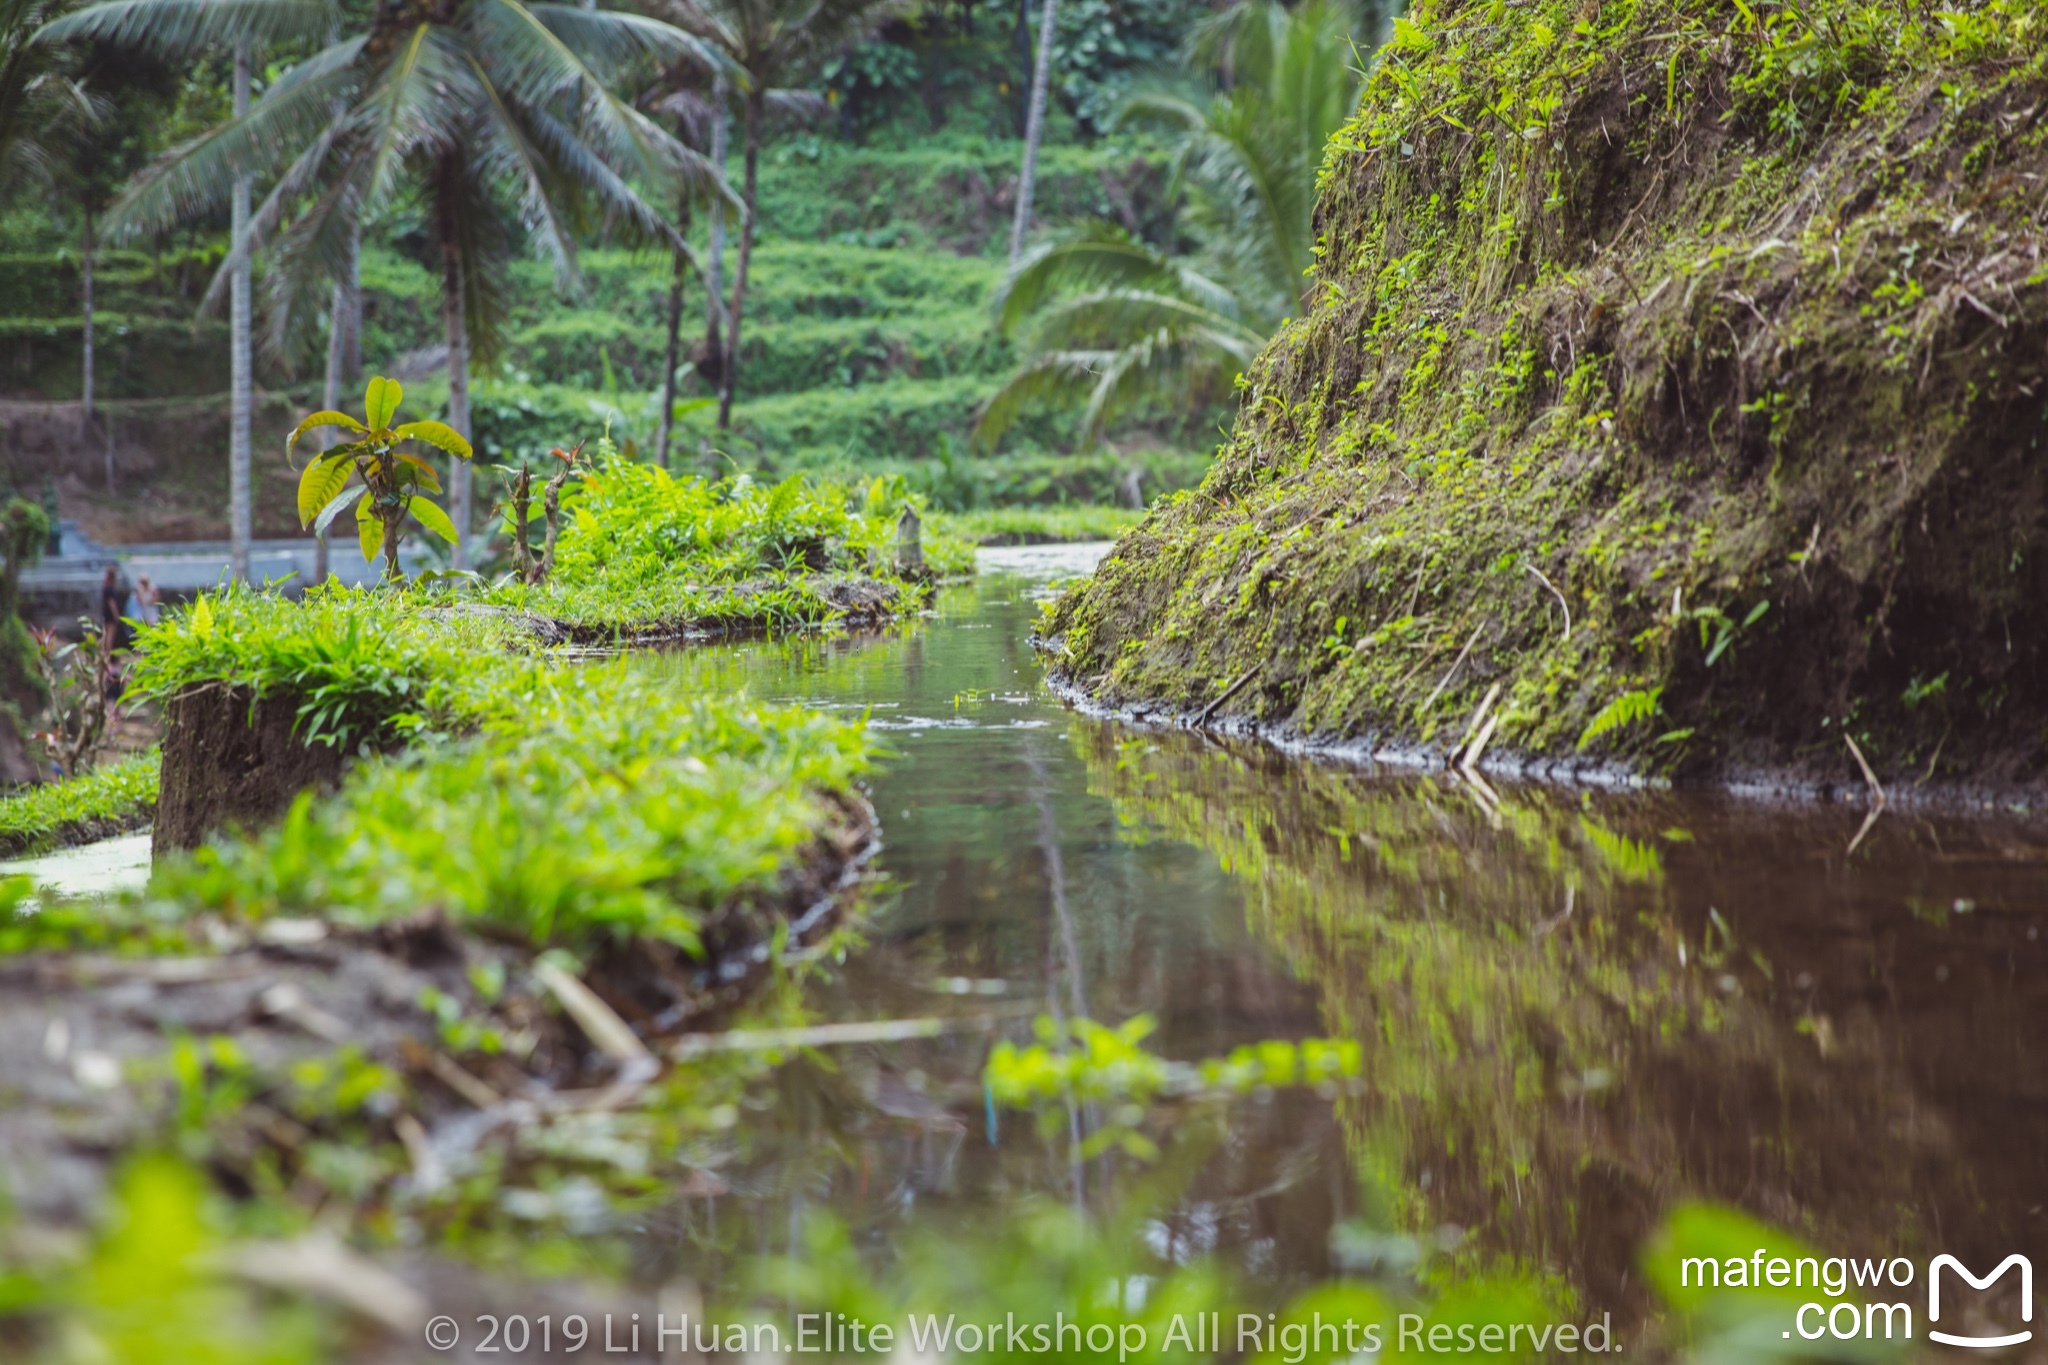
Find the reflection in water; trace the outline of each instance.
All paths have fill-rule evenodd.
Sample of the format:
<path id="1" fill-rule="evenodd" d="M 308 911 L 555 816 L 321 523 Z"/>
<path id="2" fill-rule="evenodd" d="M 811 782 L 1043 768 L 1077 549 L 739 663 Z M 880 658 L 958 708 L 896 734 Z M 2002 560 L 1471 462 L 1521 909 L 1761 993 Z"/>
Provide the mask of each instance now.
<path id="1" fill-rule="evenodd" d="M 995 1038 L 1026 1039 L 1033 1011 L 1158 1017 L 1157 1052 L 1194 1059 L 1266 1037 L 1353 1036 L 1366 1045 L 1365 1093 L 1335 1102 L 1288 1092 L 1241 1102 L 1196 1146 L 1144 1239 L 1168 1260 L 1211 1255 L 1274 1294 L 1332 1272 L 1331 1234 L 1412 1233 L 1469 1268 L 1514 1268 L 1563 1285 L 1620 1324 L 1651 1309 L 1637 1257 L 1647 1234 L 1680 1198 L 1722 1199 L 1850 1256 L 1956 1254 L 1986 1266 L 2013 1250 L 2042 1256 L 2048 1164 L 2039 1140 L 2048 1085 L 2040 929 L 2048 891 L 2048 846 L 2024 824 L 1886 817 L 1850 858 L 1857 813 L 1766 807 L 1708 795 L 1504 788 L 1496 809 L 1451 779 L 1314 765 L 1251 746 L 1076 717 L 1047 695 L 1026 641 L 1045 583 L 1007 572 L 944 593 L 930 617 L 870 636 L 739 645 L 663 659 L 679 682 L 867 711 L 895 750 L 871 781 L 891 886 L 857 932 L 864 945 L 802 986 L 801 1016 L 833 1021 L 979 1012 L 987 1025 L 937 1038 L 842 1050 L 759 1071 L 732 1129 L 699 1153 L 707 1177 L 671 1192 L 642 1228 L 646 1275 L 691 1274 L 713 1295 L 736 1288 L 740 1258 L 796 1245 L 810 1211 L 833 1211 L 863 1250 L 885 1255 L 915 1222 L 978 1238 L 1033 1195 L 1112 1215 L 1149 1176 L 1103 1159 L 1072 1169 L 1073 1146 L 989 1105 L 980 1074 Z"/>
<path id="2" fill-rule="evenodd" d="M 1497 811 L 1454 781 L 1303 765 L 1258 748 L 1082 723 L 1072 733 L 1097 789 L 1136 827 L 1211 850 L 1244 887 L 1250 925 L 1315 988 L 1324 1029 L 1365 1042 L 1368 1095 L 1345 1106 L 1344 1121 L 1358 1173 L 1408 1228 L 1467 1228 L 1467 1258 L 1561 1271 L 1589 1302 L 1623 1313 L 1648 1307 L 1635 1254 L 1662 1213 L 1683 1196 L 1735 1203 L 1843 1254 L 1928 1256 L 1944 1250 L 1991 1264 L 2013 1250 L 2042 1254 L 2048 1162 L 2038 1127 L 2048 1086 L 2040 929 L 2048 852 L 2036 832 L 2000 824 L 1891 819 L 1847 859 L 1858 818 L 1823 810 L 1784 810 L 1694 794 L 1587 794 L 1508 788 Z"/>

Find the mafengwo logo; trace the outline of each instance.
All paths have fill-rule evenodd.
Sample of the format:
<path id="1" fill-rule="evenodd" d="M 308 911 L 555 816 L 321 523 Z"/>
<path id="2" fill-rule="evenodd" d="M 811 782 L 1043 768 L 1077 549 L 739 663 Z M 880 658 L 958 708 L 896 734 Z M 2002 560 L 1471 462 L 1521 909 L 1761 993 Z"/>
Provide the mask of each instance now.
<path id="1" fill-rule="evenodd" d="M 1950 1269 L 1973 1289 L 1984 1292 L 2017 1266 L 2020 1279 L 2020 1319 L 2025 1322 L 2032 1321 L 2032 1269 L 2029 1259 L 2019 1254 L 2011 1254 L 1987 1275 L 1980 1278 L 1954 1256 L 1942 1253 L 1931 1261 L 1928 1270 L 1928 1335 L 1931 1340 L 1953 1346 L 1988 1349 L 2020 1344 L 2032 1339 L 2031 1329 L 1993 1336 L 1968 1336 L 1946 1332 L 1935 1327 L 1941 1318 L 1942 1270 Z"/>

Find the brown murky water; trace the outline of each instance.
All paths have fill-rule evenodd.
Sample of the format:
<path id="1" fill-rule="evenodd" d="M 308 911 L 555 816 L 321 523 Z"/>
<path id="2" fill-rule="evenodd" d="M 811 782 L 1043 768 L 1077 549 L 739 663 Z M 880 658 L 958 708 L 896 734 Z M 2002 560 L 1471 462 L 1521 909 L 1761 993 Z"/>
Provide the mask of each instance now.
<path id="1" fill-rule="evenodd" d="M 1500 786 L 1497 803 L 1448 776 L 1308 763 L 1257 746 L 1078 717 L 1049 695 L 1025 640 L 1050 573 L 1077 567 L 1072 551 L 1013 556 L 973 585 L 947 589 L 930 617 L 873 637 L 740 647 L 669 661 L 682 679 L 869 712 L 897 752 L 872 780 L 893 888 L 878 899 L 860 949 L 804 988 L 820 1019 L 899 1018 L 985 1007 L 991 1024 L 937 1039 L 844 1049 L 784 1066 L 742 1117 L 719 1177 L 645 1225 L 654 1270 L 682 1269 L 714 1292 L 743 1255 L 787 1246 L 813 1208 L 834 1210 L 861 1246 L 885 1252 L 913 1224 L 971 1236 L 1033 1193 L 1112 1216 L 1157 1172 L 1102 1160 L 1076 1164 L 1026 1116 L 994 1113 L 979 1081 L 993 1039 L 1029 1037 L 1029 1013 L 1054 1006 L 1114 1023 L 1141 1012 L 1157 1017 L 1156 1051 L 1193 1059 L 1266 1037 L 1346 1036 L 1364 1044 L 1364 1087 L 1334 1099 L 1300 1091 L 1246 1098 L 1167 1160 L 1178 1174 L 1148 1216 L 1146 1239 L 1172 1258 L 1211 1254 L 1273 1292 L 1331 1272 L 1338 1224 L 1449 1253 L 1454 1266 L 1521 1266 L 1624 1322 L 1652 1309 L 1639 1262 L 1644 1241 L 1676 1203 L 1711 1198 L 1790 1229 L 1830 1254 L 1861 1257 L 1956 1255 L 1983 1270 L 2011 1251 L 2048 1257 L 2048 826 L 2014 816 L 1971 821 L 1886 814 L 1850 855 L 1862 811 L 1762 804 L 1707 794 Z"/>

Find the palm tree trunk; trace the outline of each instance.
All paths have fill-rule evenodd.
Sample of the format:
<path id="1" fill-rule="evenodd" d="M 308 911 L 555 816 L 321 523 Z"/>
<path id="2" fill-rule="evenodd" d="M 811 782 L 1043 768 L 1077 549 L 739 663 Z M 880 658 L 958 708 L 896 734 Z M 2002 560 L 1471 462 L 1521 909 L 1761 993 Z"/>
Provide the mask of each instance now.
<path id="1" fill-rule="evenodd" d="M 680 335 L 685 277 L 685 260 L 678 252 L 674 264 L 668 311 L 664 377 L 656 456 L 659 467 L 669 469 L 678 370 L 680 363 Z"/>
<path id="2" fill-rule="evenodd" d="M 679 250 L 674 255 L 672 282 L 669 301 L 664 376 L 657 444 L 657 462 L 662 469 L 669 469 L 677 375 L 680 359 L 680 331 L 687 259 Z M 678 232 L 686 232 L 689 220 L 689 200 L 686 193 L 679 198 L 677 214 Z"/>
<path id="3" fill-rule="evenodd" d="M 1019 183 L 1009 254 L 1010 263 L 1014 266 L 1020 255 L 1031 217 L 1037 159 L 1043 132 L 1058 0 L 1041 0 L 1042 6 L 1040 28 L 1027 119 L 1023 160 Z"/>
<path id="4" fill-rule="evenodd" d="M 80 439 L 89 440 L 92 433 L 95 392 L 94 279 L 94 248 L 93 217 L 89 208 L 83 208 L 82 275 L 82 393 Z M 113 492 L 111 463 L 108 470 L 108 492 Z"/>
<path id="5" fill-rule="evenodd" d="M 722 397 L 724 390 L 724 255 L 726 239 L 726 207 L 722 194 L 712 198 L 706 266 L 707 306 L 705 355 L 714 358 L 720 373 L 708 377 L 715 383 Z M 714 75 L 711 159 L 720 184 L 724 185 L 729 154 L 729 125 L 728 106 L 730 90 L 723 72 Z"/>
<path id="6" fill-rule="evenodd" d="M 436 200 L 443 273 L 443 318 L 448 348 L 448 424 L 466 439 L 470 438 L 469 369 L 466 336 L 464 275 L 459 236 L 457 168 L 452 157 L 442 158 Z M 469 462 L 451 457 L 449 487 L 450 513 L 459 534 L 451 556 L 454 569 L 468 568 L 466 540 L 471 524 L 471 486 Z"/>
<path id="7" fill-rule="evenodd" d="M 746 217 L 742 224 L 722 373 L 718 425 L 721 431 L 729 429 L 738 373 L 741 330 L 750 257 L 756 234 L 757 212 L 757 171 L 761 127 L 765 113 L 765 93 L 757 88 L 749 91 L 745 101 L 742 199 Z"/>
<path id="8" fill-rule="evenodd" d="M 232 577 L 247 583 L 250 574 L 251 508 L 251 434 L 253 399 L 251 336 L 251 270 L 248 253 L 251 183 L 248 174 L 237 174 L 232 185 L 230 249 L 237 259 L 231 278 L 230 540 Z M 243 39 L 236 47 L 233 78 L 233 115 L 239 120 L 248 112 L 251 57 L 249 40 Z"/>
<path id="9" fill-rule="evenodd" d="M 355 377 L 353 361 L 359 354 L 360 302 L 358 272 L 359 233 L 352 226 L 345 247 L 346 261 L 342 278 L 334 285 L 330 308 L 330 325 L 324 378 L 323 407 L 331 411 L 340 408 L 344 386 Z M 315 559 L 311 582 L 318 585 L 329 575 L 328 546 L 325 533 L 316 534 Z M 321 449 L 331 448 L 340 438 L 335 428 L 322 429 Z"/>

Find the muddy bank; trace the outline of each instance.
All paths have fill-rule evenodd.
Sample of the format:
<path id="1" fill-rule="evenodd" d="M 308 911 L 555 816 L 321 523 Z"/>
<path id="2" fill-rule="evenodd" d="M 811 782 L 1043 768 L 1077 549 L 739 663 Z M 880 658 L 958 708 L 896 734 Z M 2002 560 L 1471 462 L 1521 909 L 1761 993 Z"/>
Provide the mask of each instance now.
<path id="1" fill-rule="evenodd" d="M 280 817 L 301 790 L 330 791 L 339 785 L 346 759 L 339 747 L 303 741 L 299 716 L 303 700 L 295 691 L 253 698 L 247 689 L 215 685 L 192 689 L 166 702 L 160 791 L 155 814 L 152 849 L 155 856 L 198 848 L 210 835 L 232 824 L 255 827 Z"/>
<path id="2" fill-rule="evenodd" d="M 365 1219 L 397 1199 L 432 1195 L 453 1180 L 590 1113 L 630 1109 L 664 1073 L 663 1047 L 681 1034 L 715 1025 L 771 973 L 775 938 L 787 929 L 786 949 L 811 948 L 833 931 L 856 897 L 878 840 L 875 814 L 863 799 L 829 797 L 817 837 L 773 891 L 722 906 L 706 925 L 704 956 L 686 961 L 666 945 L 631 939 L 596 957 L 569 983 L 530 947 L 431 912 L 364 930 L 301 917 L 242 924 L 209 919 L 190 928 L 194 954 L 154 956 L 37 952 L 0 957 L 0 1088 L 18 1101 L 0 1109 L 0 1142 L 9 1206 L 31 1225 L 78 1227 L 97 1212 L 112 1162 L 173 1130 L 209 1152 L 209 1165 L 231 1190 L 287 1187 L 317 1203 L 323 1189 L 349 1199 Z M 331 1161 L 335 1142 L 373 1153 L 366 1187 L 343 1189 Z M 381 1098 L 348 1102 L 334 1091 L 353 1075 Z"/>
<path id="3" fill-rule="evenodd" d="M 1809 787 L 1861 782 L 1845 732 L 1889 789 L 2036 790 L 2048 718 L 2048 472 L 2037 451 L 2047 410 L 2048 276 L 2041 262 L 2048 163 L 2048 82 L 2037 47 L 2001 19 L 1965 49 L 1904 9 L 1887 18 L 1915 41 L 1867 45 L 1821 77 L 1790 74 L 1794 37 L 1833 50 L 1831 5 L 1760 32 L 1733 11 L 1670 1 L 1592 18 L 1555 4 L 1527 24 L 1492 24 L 1460 0 L 1420 8 L 1412 31 L 1385 52 L 1355 122 L 1334 141 L 1317 212 L 1321 251 L 1306 316 L 1284 328 L 1255 364 L 1235 431 L 1200 491 L 1163 502 L 1047 620 L 1041 645 L 1057 678 L 1102 705 L 1196 714 L 1367 748 L 1486 753 L 1675 776 L 1754 777 Z"/>
<path id="4" fill-rule="evenodd" d="M 116 816 L 96 817 L 67 822 L 45 832 L 32 835 L 0 836 L 0 859 L 12 859 L 90 844 L 150 828 L 155 808 L 151 804 Z"/>

